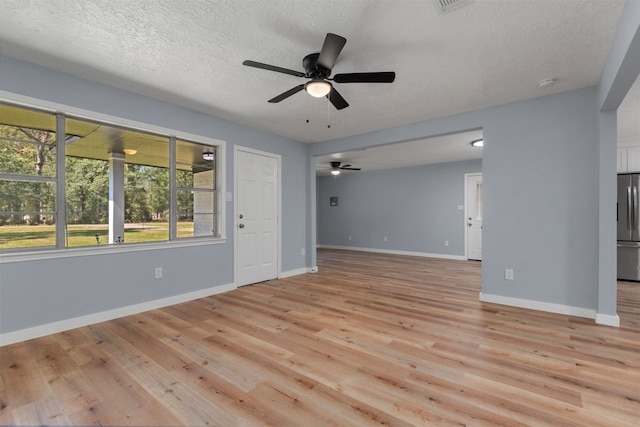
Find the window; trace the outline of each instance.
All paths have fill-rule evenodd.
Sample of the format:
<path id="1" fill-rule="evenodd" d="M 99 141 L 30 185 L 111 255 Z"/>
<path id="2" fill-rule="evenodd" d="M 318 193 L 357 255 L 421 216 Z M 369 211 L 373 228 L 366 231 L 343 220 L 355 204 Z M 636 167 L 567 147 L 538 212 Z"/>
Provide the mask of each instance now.
<path id="1" fill-rule="evenodd" d="M 177 139 L 171 136 L 149 133 L 104 123 L 34 111 L 0 103 L 0 250 L 15 250 L 26 247 L 71 247 L 154 242 L 200 237 L 219 237 L 218 193 L 217 184 L 217 147 L 200 142 Z M 56 138 L 56 125 L 64 130 L 64 137 Z M 56 204 L 56 194 L 64 194 L 64 202 Z"/>
<path id="2" fill-rule="evenodd" d="M 215 152 L 213 148 L 185 141 L 180 140 L 176 141 L 176 193 L 177 207 L 176 211 L 178 228 L 178 237 L 211 236 L 216 233 L 215 202 Z"/>
<path id="3" fill-rule="evenodd" d="M 169 154 L 170 138 L 110 125 L 68 117 L 65 122 L 65 133 L 78 136 L 65 143 L 66 166 L 65 173 L 66 188 L 67 246 L 80 246 L 104 244 L 136 243 L 169 240 Z"/>
<path id="4" fill-rule="evenodd" d="M 0 104 L 0 248 L 27 248 L 41 246 L 55 246 L 56 200 L 56 157 L 53 151 L 56 143 L 56 115 L 26 110 L 21 111 Z"/>

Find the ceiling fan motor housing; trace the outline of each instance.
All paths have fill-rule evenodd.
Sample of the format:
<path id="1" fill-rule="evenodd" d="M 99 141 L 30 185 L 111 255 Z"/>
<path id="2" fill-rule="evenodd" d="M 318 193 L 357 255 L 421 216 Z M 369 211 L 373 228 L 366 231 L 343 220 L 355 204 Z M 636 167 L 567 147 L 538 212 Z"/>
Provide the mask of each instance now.
<path id="1" fill-rule="evenodd" d="M 316 79 L 324 79 L 330 76 L 331 70 L 325 68 L 318 64 L 319 53 L 313 53 L 304 57 L 302 63 L 306 73 L 306 77 Z"/>

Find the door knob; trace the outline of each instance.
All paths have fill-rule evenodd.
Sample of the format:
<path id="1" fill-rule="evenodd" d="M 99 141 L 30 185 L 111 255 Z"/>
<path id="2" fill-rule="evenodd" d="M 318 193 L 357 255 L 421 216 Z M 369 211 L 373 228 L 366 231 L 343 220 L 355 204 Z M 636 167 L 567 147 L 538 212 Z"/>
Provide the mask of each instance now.
<path id="1" fill-rule="evenodd" d="M 239 228 L 241 228 L 241 229 L 245 227 L 245 225 L 243 224 L 239 224 Z"/>

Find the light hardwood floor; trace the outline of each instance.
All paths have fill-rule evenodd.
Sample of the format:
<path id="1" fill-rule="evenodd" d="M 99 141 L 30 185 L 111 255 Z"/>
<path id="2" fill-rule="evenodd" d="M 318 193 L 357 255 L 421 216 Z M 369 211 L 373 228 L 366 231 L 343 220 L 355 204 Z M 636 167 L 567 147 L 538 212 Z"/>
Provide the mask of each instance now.
<path id="1" fill-rule="evenodd" d="M 0 425 L 89 425 L 342 426 L 519 425 L 544 426 L 640 426 L 640 283 L 619 283 L 620 329 L 597 325 L 591 320 L 526 310 L 479 302 L 480 264 L 476 262 L 431 259 L 322 249 L 318 256 L 320 272 L 257 284 L 223 294 L 0 348 Z"/>

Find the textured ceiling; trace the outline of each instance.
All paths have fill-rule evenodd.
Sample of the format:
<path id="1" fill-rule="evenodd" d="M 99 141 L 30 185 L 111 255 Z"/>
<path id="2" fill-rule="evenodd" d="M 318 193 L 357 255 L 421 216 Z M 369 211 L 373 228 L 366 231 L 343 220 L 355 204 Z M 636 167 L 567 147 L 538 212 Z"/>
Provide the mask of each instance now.
<path id="1" fill-rule="evenodd" d="M 395 1 L 345 0 L 225 0 L 211 1 L 189 0 L 2 0 L 0 18 L 0 53 L 160 99 L 304 142 L 324 141 L 489 106 L 597 84 L 614 33 L 624 5 L 624 0 L 474 0 L 443 14 L 436 0 Z M 334 73 L 377 71 L 396 71 L 394 84 L 335 84 L 351 106 L 340 111 L 328 107 L 328 100 L 312 98 L 303 91 L 277 104 L 266 103 L 271 98 L 305 81 L 301 78 L 243 66 L 241 61 L 249 59 L 301 71 L 303 56 L 320 50 L 327 31 L 347 37 L 347 43 L 334 68 Z M 553 87 L 541 89 L 538 82 L 551 77 L 558 80 Z"/>

